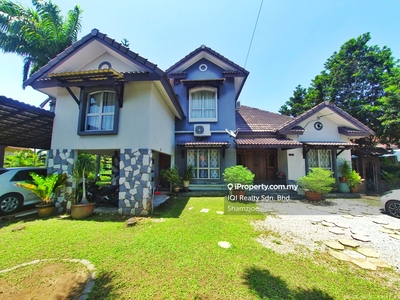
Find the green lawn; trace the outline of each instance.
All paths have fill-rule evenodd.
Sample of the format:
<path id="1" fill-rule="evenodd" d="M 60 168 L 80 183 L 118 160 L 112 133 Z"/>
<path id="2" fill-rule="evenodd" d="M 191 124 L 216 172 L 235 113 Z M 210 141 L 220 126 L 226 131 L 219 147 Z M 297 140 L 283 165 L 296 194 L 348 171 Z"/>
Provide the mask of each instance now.
<path id="1" fill-rule="evenodd" d="M 97 277 L 95 286 L 89 299 L 293 299 L 397 299 L 400 290 L 398 274 L 390 270 L 375 272 L 362 270 L 349 263 L 340 262 L 323 253 L 316 253 L 309 257 L 290 255 L 280 255 L 262 246 L 254 240 L 259 235 L 250 224 L 250 220 L 259 220 L 263 216 L 220 215 L 215 212 L 224 210 L 223 198 L 178 198 L 171 199 L 155 212 L 153 218 L 141 218 L 135 227 L 126 228 L 122 217 L 110 216 L 97 216 L 85 221 L 76 221 L 56 218 L 44 220 L 27 219 L 18 223 L 9 223 L 0 229 L 0 243 L 2 251 L 0 262 L 0 269 L 8 268 L 21 263 L 44 258 L 69 258 L 88 259 L 97 267 Z M 218 247 L 218 241 L 229 241 L 233 248 L 225 249 Z M 11 228 L 25 224 L 26 229 L 13 232 Z M 200 213 L 201 208 L 210 208 L 209 213 Z M 389 278 L 396 283 L 389 289 Z"/>

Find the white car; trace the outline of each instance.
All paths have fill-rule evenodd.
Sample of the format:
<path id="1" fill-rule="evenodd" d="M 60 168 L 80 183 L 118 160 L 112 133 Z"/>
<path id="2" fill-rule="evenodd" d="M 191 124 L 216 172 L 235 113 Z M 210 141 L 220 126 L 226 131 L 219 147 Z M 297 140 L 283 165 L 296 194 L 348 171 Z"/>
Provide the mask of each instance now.
<path id="1" fill-rule="evenodd" d="M 30 167 L 20 167 L 18 168 L 0 168 L 0 215 L 4 215 L 14 213 L 23 206 L 35 203 L 40 202 L 40 199 L 33 193 L 21 187 L 15 185 L 16 182 L 23 182 L 27 180 L 31 180 L 33 178 L 28 173 L 34 172 L 43 175 L 47 174 L 46 168 Z"/>
<path id="2" fill-rule="evenodd" d="M 396 189 L 398 190 L 392 190 L 387 192 L 382 196 L 380 201 L 382 209 L 389 215 L 398 218 L 400 218 L 400 189 Z"/>

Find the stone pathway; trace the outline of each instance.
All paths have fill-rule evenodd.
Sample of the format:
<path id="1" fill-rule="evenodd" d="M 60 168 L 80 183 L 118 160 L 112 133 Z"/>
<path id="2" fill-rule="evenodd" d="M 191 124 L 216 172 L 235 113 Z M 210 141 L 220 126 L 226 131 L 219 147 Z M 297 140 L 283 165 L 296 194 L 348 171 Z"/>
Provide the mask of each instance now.
<path id="1" fill-rule="evenodd" d="M 328 250 L 330 255 L 340 260 L 351 262 L 364 269 L 373 270 L 377 270 L 378 267 L 385 268 L 390 268 L 391 266 L 387 263 L 379 258 L 379 254 L 370 248 L 360 247 L 359 242 L 365 243 L 371 241 L 367 232 L 355 229 L 351 229 L 349 225 L 341 222 L 331 222 L 325 219 L 321 220 L 314 218 L 308 220 L 314 225 L 320 225 L 327 227 L 328 231 L 337 235 L 344 235 L 348 229 L 351 233 L 350 235 L 352 239 L 340 238 L 336 241 L 325 241 L 324 244 L 332 250 Z M 380 221 L 373 220 L 374 223 L 384 225 L 378 230 L 381 232 L 386 233 L 392 238 L 400 240 L 400 227 L 395 225 L 390 225 L 389 223 Z M 353 215 L 342 215 L 342 217 L 349 219 L 356 217 L 362 217 L 364 216 L 355 214 Z"/>

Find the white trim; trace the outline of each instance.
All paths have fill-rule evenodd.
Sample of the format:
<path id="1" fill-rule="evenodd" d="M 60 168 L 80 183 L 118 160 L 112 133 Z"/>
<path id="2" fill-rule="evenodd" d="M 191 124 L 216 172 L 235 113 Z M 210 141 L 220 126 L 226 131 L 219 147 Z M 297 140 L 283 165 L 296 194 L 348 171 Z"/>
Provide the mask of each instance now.
<path id="1" fill-rule="evenodd" d="M 211 87 L 207 87 L 203 86 L 201 87 L 197 87 L 190 89 L 189 94 L 189 118 L 188 122 L 190 123 L 199 122 L 218 122 L 218 105 L 217 92 L 217 88 Z M 192 93 L 198 92 L 199 91 L 207 91 L 214 92 L 215 98 L 215 118 L 192 118 L 191 115 L 191 111 Z"/>

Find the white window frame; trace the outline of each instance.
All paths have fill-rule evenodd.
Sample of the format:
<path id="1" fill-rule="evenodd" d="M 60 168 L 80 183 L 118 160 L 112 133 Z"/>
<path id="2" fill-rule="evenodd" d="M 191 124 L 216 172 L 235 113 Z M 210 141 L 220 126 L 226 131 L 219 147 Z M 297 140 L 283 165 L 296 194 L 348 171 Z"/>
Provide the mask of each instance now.
<path id="1" fill-rule="evenodd" d="M 189 122 L 217 122 L 218 120 L 218 105 L 217 92 L 217 88 L 209 87 L 198 87 L 191 89 L 189 95 Z M 192 117 L 192 94 L 200 91 L 206 91 L 213 92 L 215 97 L 215 118 L 196 118 Z M 202 115 L 204 115 L 204 111 L 205 109 L 206 108 L 202 107 L 203 112 Z"/>
<path id="2" fill-rule="evenodd" d="M 85 124 L 85 132 L 101 132 L 114 131 L 115 129 L 115 119 L 117 116 L 115 106 L 113 112 L 103 112 L 104 100 L 104 93 L 110 93 L 114 94 L 114 102 L 115 100 L 114 106 L 118 105 L 117 104 L 117 96 L 115 91 L 111 90 L 98 90 L 100 91 L 95 91 L 88 94 L 87 96 L 86 103 Z M 90 107 L 90 100 L 91 96 L 96 94 L 100 94 L 101 93 L 102 95 L 101 100 L 101 104 L 99 108 L 99 112 L 97 113 L 89 113 Z M 112 123 L 112 128 L 110 129 L 103 130 L 102 127 L 102 122 L 103 116 L 113 116 L 114 118 L 113 122 Z M 88 117 L 98 117 L 99 119 L 99 129 L 94 129 L 92 130 L 87 128 L 88 126 Z"/>
<path id="3" fill-rule="evenodd" d="M 317 162 L 318 166 L 310 166 L 308 161 L 308 167 L 309 169 L 317 167 L 320 168 L 333 171 L 332 149 L 310 149 L 310 151 L 316 151 L 317 155 Z M 328 151 L 330 154 L 330 168 L 325 167 L 321 167 L 321 161 L 320 163 L 321 157 L 320 159 L 321 153 L 321 151 Z"/>
<path id="4" fill-rule="evenodd" d="M 193 179 L 208 180 L 216 180 L 221 178 L 221 149 L 206 149 L 200 148 L 198 149 L 188 149 L 188 151 L 195 151 L 195 166 L 194 164 L 195 172 L 194 170 L 195 175 Z M 210 166 L 211 156 L 211 150 L 217 150 L 218 152 L 218 167 L 212 167 Z M 207 158 L 208 166 L 206 167 L 201 167 L 200 157 L 199 154 L 199 150 L 206 151 L 207 153 Z M 211 171 L 213 170 L 218 170 L 218 177 L 210 177 L 211 175 Z M 200 174 L 202 170 L 206 170 L 208 175 L 208 177 L 200 177 Z M 188 166 L 189 165 L 189 161 L 187 161 Z"/>

